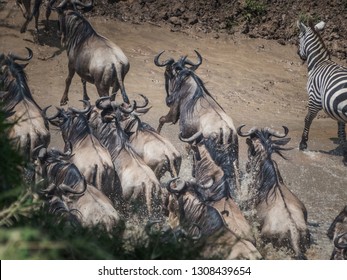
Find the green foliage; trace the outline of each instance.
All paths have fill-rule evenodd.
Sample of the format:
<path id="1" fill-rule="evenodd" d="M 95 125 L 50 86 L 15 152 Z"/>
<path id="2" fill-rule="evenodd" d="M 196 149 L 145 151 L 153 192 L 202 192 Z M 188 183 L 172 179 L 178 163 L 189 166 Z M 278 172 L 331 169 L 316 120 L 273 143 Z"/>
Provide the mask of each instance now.
<path id="1" fill-rule="evenodd" d="M 0 192 L 6 189 L 13 188 L 20 185 L 22 181 L 21 175 L 22 173 L 22 168 L 24 164 L 23 158 L 19 155 L 13 144 L 6 135 L 8 131 L 13 124 L 10 124 L 5 121 L 5 113 L 1 109 L 1 104 L 0 106 L 0 171 L 1 169 L 0 176 Z"/>
<path id="2" fill-rule="evenodd" d="M 244 13 L 243 13 L 245 18 L 247 21 L 251 21 L 253 18 L 257 18 L 264 15 L 266 12 L 266 6 L 262 1 L 254 0 L 246 0 L 245 2 Z"/>

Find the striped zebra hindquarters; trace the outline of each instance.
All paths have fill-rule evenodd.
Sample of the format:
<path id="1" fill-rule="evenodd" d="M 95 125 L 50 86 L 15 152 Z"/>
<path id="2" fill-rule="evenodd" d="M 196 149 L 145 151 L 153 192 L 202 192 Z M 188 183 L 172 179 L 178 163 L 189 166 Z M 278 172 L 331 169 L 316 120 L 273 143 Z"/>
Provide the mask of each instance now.
<path id="1" fill-rule="evenodd" d="M 343 154 L 343 162 L 347 167 L 347 147 L 345 127 L 347 120 L 347 68 L 332 61 L 331 61 L 329 53 L 318 31 L 323 30 L 325 23 L 321 22 L 314 26 L 311 24 L 307 26 L 300 22 L 298 26 L 300 29 L 298 54 L 303 61 L 307 61 L 308 71 L 308 80 L 307 87 L 309 96 L 308 107 L 308 112 L 305 118 L 305 124 L 299 148 L 301 150 L 307 149 L 307 145 L 309 130 L 313 120 L 322 108 L 332 118 L 338 121 L 338 134 L 339 140 Z"/>

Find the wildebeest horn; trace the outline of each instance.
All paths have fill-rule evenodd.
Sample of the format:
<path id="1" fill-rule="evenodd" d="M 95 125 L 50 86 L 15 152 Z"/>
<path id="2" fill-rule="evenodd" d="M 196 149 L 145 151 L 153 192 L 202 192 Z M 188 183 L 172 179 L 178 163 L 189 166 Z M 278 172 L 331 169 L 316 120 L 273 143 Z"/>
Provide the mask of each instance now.
<path id="1" fill-rule="evenodd" d="M 201 228 L 198 224 L 194 223 L 193 226 L 195 226 L 198 230 L 198 234 L 194 236 L 191 237 L 192 240 L 198 240 L 200 239 L 202 235 L 201 230 Z"/>
<path id="2" fill-rule="evenodd" d="M 80 114 L 85 114 L 89 112 L 91 108 L 91 105 L 89 101 L 87 100 L 79 100 L 85 104 L 86 108 L 82 110 L 74 108 L 75 107 L 71 107 L 70 110 L 75 113 Z"/>
<path id="3" fill-rule="evenodd" d="M 185 185 L 185 181 L 181 179 L 178 177 L 171 179 L 167 184 L 167 190 L 171 193 L 178 193 L 183 189 Z M 174 184 L 174 186 L 171 185 Z"/>
<path id="4" fill-rule="evenodd" d="M 265 128 L 264 131 L 268 133 L 272 136 L 279 138 L 283 138 L 286 137 L 289 131 L 289 130 L 286 126 L 282 126 L 284 129 L 284 133 L 280 133 L 270 128 Z"/>
<path id="5" fill-rule="evenodd" d="M 197 54 L 198 58 L 198 62 L 196 63 L 191 62 L 189 59 L 186 59 L 184 63 L 185 64 L 187 64 L 193 67 L 189 68 L 194 71 L 195 70 L 202 64 L 202 57 L 198 51 L 196 50 L 193 51 Z"/>
<path id="6" fill-rule="evenodd" d="M 97 108 L 102 110 L 105 109 L 111 108 L 111 97 L 109 96 L 106 96 L 102 97 L 96 100 L 95 105 Z M 104 101 L 109 101 L 107 102 Z"/>
<path id="7" fill-rule="evenodd" d="M 336 248 L 341 249 L 347 249 L 347 245 L 346 241 L 342 243 L 342 241 L 340 244 L 340 239 L 344 237 L 347 238 L 347 233 L 345 232 L 346 233 L 339 234 L 334 240 L 334 244 Z"/>
<path id="8" fill-rule="evenodd" d="M 143 108 L 147 106 L 149 102 L 148 98 L 144 95 L 143 94 L 139 94 L 144 100 L 144 104 L 139 106 L 139 105 L 136 104 L 136 108 L 135 109 L 139 108 Z"/>
<path id="9" fill-rule="evenodd" d="M 62 191 L 71 193 L 77 195 L 81 195 L 86 191 L 87 185 L 86 181 L 84 179 L 83 188 L 81 191 L 77 191 L 75 190 L 71 187 L 65 184 L 64 183 L 59 185 L 59 189 L 63 190 Z"/>
<path id="10" fill-rule="evenodd" d="M 242 129 L 245 125 L 241 125 L 241 126 L 237 128 L 237 132 L 239 136 L 243 137 L 247 137 L 256 132 L 257 130 L 258 132 L 258 128 L 254 127 L 249 130 L 248 132 L 244 133 L 241 131 Z"/>
<path id="11" fill-rule="evenodd" d="M 187 138 L 182 137 L 182 132 L 180 132 L 179 137 L 179 139 L 183 142 L 191 143 L 196 140 L 201 136 L 202 136 L 202 131 L 199 131 L 197 132 L 193 135 L 191 137 Z M 199 142 L 198 140 L 197 142 Z"/>
<path id="12" fill-rule="evenodd" d="M 46 188 L 41 190 L 42 193 L 49 193 L 53 191 L 56 187 L 57 186 L 53 183 L 52 183 Z"/>
<path id="13" fill-rule="evenodd" d="M 28 56 L 24 58 L 24 57 L 19 56 L 15 54 L 9 53 L 9 55 L 8 55 L 13 61 L 17 60 L 24 61 L 28 61 L 33 57 L 33 53 L 31 49 L 27 47 L 25 47 L 28 51 Z"/>
<path id="14" fill-rule="evenodd" d="M 120 111 L 126 114 L 129 114 L 133 112 L 137 106 L 137 105 L 136 101 L 133 101 L 133 105 L 131 105 L 128 107 L 123 106 L 125 105 L 124 103 L 120 105 L 118 105 L 114 102 L 111 103 L 112 107 L 114 110 L 118 108 L 119 108 Z M 128 103 L 127 105 L 129 105 Z"/>
<path id="15" fill-rule="evenodd" d="M 161 63 L 159 62 L 159 58 L 165 51 L 166 50 L 162 51 L 158 54 L 155 56 L 154 60 L 154 64 L 159 67 L 163 67 L 174 63 L 174 59 L 171 58 Z"/>
<path id="16" fill-rule="evenodd" d="M 32 150 L 32 155 L 33 159 L 42 158 L 44 157 L 43 153 L 46 154 L 47 152 L 47 150 L 44 144 L 42 144 L 36 147 Z M 43 149 L 45 150 L 42 150 Z"/>
<path id="17" fill-rule="evenodd" d="M 52 106 L 50 105 L 46 107 L 42 110 L 42 112 L 43 116 L 48 120 L 50 121 L 58 117 L 61 113 L 60 109 L 59 108 L 55 108 L 57 109 L 57 113 L 54 115 L 50 117 L 48 117 L 46 113 L 47 113 L 47 110 Z"/>

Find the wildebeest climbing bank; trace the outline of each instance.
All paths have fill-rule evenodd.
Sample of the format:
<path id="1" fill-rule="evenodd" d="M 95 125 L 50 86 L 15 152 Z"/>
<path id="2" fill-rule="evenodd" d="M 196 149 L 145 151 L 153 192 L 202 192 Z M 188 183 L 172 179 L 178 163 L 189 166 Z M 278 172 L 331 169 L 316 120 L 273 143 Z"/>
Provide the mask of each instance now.
<path id="1" fill-rule="evenodd" d="M 332 81 L 323 65 L 344 69 L 345 62 L 333 56 L 324 56 L 314 65 L 310 46 L 315 44 L 327 54 L 331 44 L 325 44 L 326 33 L 314 29 L 315 24 L 302 23 L 299 12 L 293 24 L 296 31 L 295 44 L 280 44 L 276 41 L 248 37 L 244 34 L 186 29 L 149 19 L 135 23 L 122 19 L 99 14 L 101 1 L 42 1 L 37 31 L 34 17 L 28 13 L 24 18 L 20 8 L 12 1 L 2 2 L 0 12 L 0 99 L 7 121 L 14 124 L 8 135 L 21 153 L 31 161 L 24 171 L 26 180 L 37 185 L 38 194 L 45 204 L 48 213 L 77 227 L 96 227 L 108 233 L 113 240 L 125 239 L 142 232 L 146 238 L 158 238 L 160 243 L 189 240 L 199 249 L 198 257 L 204 259 L 346 259 L 346 231 L 344 215 L 347 199 L 346 141 L 345 137 L 346 101 L 344 97 L 345 79 L 344 70 Z M 334 90 L 316 91 L 321 81 L 335 85 Z M 112 237 L 114 227 L 124 227 L 123 231 Z M 198 13 L 198 26 L 206 18 Z M 316 76 L 311 78 L 316 67 L 321 67 Z M 171 7 L 167 14 L 174 23 Z M 27 32 L 20 33 L 24 21 Z M 114 4 L 114 8 L 121 9 L 123 4 Z M 325 92 L 334 92 L 323 99 Z M 143 3 L 148 10 L 151 3 Z M 325 26 L 333 24 L 327 19 Z M 49 9 L 49 18 L 44 17 Z"/>

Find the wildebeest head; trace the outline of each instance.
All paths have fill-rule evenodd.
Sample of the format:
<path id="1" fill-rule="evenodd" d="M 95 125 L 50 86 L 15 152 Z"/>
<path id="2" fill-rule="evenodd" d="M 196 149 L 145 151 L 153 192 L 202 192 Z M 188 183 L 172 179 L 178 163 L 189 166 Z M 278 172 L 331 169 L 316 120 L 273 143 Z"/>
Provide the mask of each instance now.
<path id="1" fill-rule="evenodd" d="M 75 142 L 80 136 L 90 132 L 89 130 L 88 119 L 87 115 L 90 113 L 91 107 L 90 102 L 85 100 L 80 100 L 84 103 L 85 107 L 83 110 L 72 107 L 70 107 L 66 110 L 62 108 L 57 108 L 57 112 L 54 116 L 48 117 L 46 114 L 47 109 L 51 106 L 46 107 L 43 111 L 46 116 L 46 118 L 52 125 L 60 127 L 64 141 L 68 141 Z M 71 139 L 75 137 L 77 139 Z"/>
<path id="2" fill-rule="evenodd" d="M 33 53 L 31 49 L 26 47 L 28 53 L 28 57 L 23 57 L 16 54 L 10 53 L 7 55 L 0 53 L 0 90 L 8 91 L 11 85 L 16 86 L 11 83 L 17 79 L 17 85 L 22 84 L 25 89 L 31 97 L 30 91 L 27 86 L 27 78 L 24 69 L 28 64 L 20 64 L 15 61 L 30 61 L 33 56 Z"/>
<path id="3" fill-rule="evenodd" d="M 205 199 L 204 195 L 201 191 L 201 187 L 196 182 L 190 181 L 185 181 L 176 177 L 175 179 L 169 181 L 166 186 L 169 193 L 166 207 L 169 212 L 169 219 L 171 224 L 175 223 L 185 229 L 192 237 L 197 236 L 206 237 L 214 233 L 222 227 L 224 226 L 224 221 L 218 211 L 214 208 L 204 203 Z"/>
<path id="4" fill-rule="evenodd" d="M 57 195 L 59 196 L 64 195 L 80 195 L 84 193 L 86 189 L 87 184 L 84 178 L 76 166 L 70 162 L 72 154 L 69 152 L 64 153 L 56 149 L 49 149 L 43 148 L 37 151 L 37 155 L 38 161 L 41 166 L 42 177 L 47 178 L 48 182 L 48 187 L 42 191 L 48 196 Z"/>
<path id="5" fill-rule="evenodd" d="M 290 138 L 285 138 L 289 131 L 287 127 L 283 126 L 284 130 L 284 133 L 280 133 L 270 128 L 259 129 L 255 127 L 251 128 L 248 132 L 245 133 L 240 130 L 246 125 L 241 125 L 237 130 L 239 136 L 243 137 L 247 137 L 246 142 L 248 146 L 248 157 L 250 162 L 256 158 L 261 160 L 270 159 L 272 154 L 275 153 L 279 154 L 280 156 L 284 158 L 284 155 L 280 152 L 285 150 L 289 150 L 292 148 L 283 148 L 282 146 L 287 144 L 290 140 Z M 277 140 L 273 140 L 272 137 L 281 138 Z"/>
<path id="6" fill-rule="evenodd" d="M 159 67 L 165 67 L 164 78 L 165 76 L 165 88 L 167 95 L 166 103 L 169 107 L 174 101 L 175 96 L 169 97 L 182 86 L 181 82 L 185 79 L 200 66 L 202 62 L 202 58 L 200 54 L 195 50 L 198 57 L 198 62 L 196 63 L 191 62 L 186 56 L 181 57 L 180 59 L 176 61 L 171 58 L 163 62 L 159 62 L 160 57 L 164 51 L 161 52 L 155 56 L 154 61 L 155 65 Z"/>
<path id="7" fill-rule="evenodd" d="M 91 11 L 94 5 L 92 0 L 90 4 L 85 4 L 79 1 L 75 0 L 64 0 L 56 7 L 51 7 L 51 9 L 57 11 L 58 15 L 59 26 L 59 30 L 58 34 L 61 38 L 61 42 L 64 47 L 67 43 L 68 50 L 70 46 L 67 41 L 69 37 L 73 34 L 80 34 L 76 38 L 74 44 L 78 44 L 86 38 L 90 37 L 95 31 L 90 25 L 88 21 L 84 19 L 84 17 L 80 14 Z"/>

